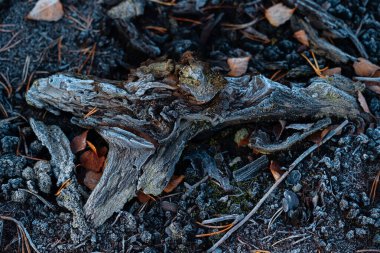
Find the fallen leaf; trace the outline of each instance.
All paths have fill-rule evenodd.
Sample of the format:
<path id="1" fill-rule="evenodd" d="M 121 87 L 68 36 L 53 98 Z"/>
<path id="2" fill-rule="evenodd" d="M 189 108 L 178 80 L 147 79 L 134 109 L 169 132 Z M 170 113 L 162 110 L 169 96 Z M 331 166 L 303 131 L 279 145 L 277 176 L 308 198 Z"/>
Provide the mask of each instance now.
<path id="1" fill-rule="evenodd" d="M 265 10 L 265 16 L 271 25 L 277 27 L 283 24 L 290 19 L 295 10 L 295 8 L 293 9 L 291 9 L 287 7 L 281 3 L 274 5 L 269 8 Z"/>
<path id="2" fill-rule="evenodd" d="M 59 0 L 39 0 L 35 5 L 33 9 L 31 10 L 27 16 L 27 18 L 31 20 L 46 21 L 56 21 L 60 20 L 63 16 L 64 15 L 63 6 Z"/>
<path id="3" fill-rule="evenodd" d="M 171 192 L 183 181 L 185 177 L 184 175 L 179 175 L 181 176 L 174 175 L 168 184 L 163 191 L 166 193 L 170 193 Z"/>
<path id="4" fill-rule="evenodd" d="M 228 65 L 230 69 L 230 72 L 227 74 L 230 76 L 236 77 L 241 76 L 246 73 L 248 67 L 249 59 L 250 61 L 250 56 L 246 56 L 248 57 L 229 58 L 227 60 Z"/>
<path id="5" fill-rule="evenodd" d="M 370 77 L 375 74 L 376 71 L 380 69 L 380 67 L 372 63 L 366 59 L 362 58 L 358 58 L 358 61 L 354 62 L 353 67 L 355 71 L 355 73 L 359 76 Z"/>
<path id="6" fill-rule="evenodd" d="M 341 70 L 343 70 L 339 67 L 334 68 L 328 69 L 327 69 L 323 71 L 322 70 L 322 75 L 327 76 L 333 76 L 335 74 L 341 74 Z"/>
<path id="7" fill-rule="evenodd" d="M 321 131 L 319 131 L 309 136 L 308 137 L 307 139 L 312 142 L 319 145 L 325 136 L 332 130 L 338 127 L 338 125 L 331 125 Z M 336 134 L 339 135 L 341 134 L 341 131 L 340 131 Z"/>
<path id="8" fill-rule="evenodd" d="M 138 202 L 145 203 L 152 199 L 152 197 L 148 195 L 141 191 L 138 191 L 137 194 L 137 199 L 140 201 Z"/>
<path id="9" fill-rule="evenodd" d="M 281 176 L 284 172 L 281 169 L 281 167 L 278 162 L 274 161 L 271 161 L 269 168 L 271 172 L 273 177 L 274 177 L 275 181 L 279 180 Z"/>
<path id="10" fill-rule="evenodd" d="M 358 99 L 359 103 L 362 108 L 364 112 L 371 114 L 370 110 L 365 98 L 362 93 L 361 91 L 357 91 L 358 97 Z"/>
<path id="11" fill-rule="evenodd" d="M 307 35 L 305 31 L 304 30 L 300 30 L 296 32 L 293 35 L 293 37 L 297 39 L 300 43 L 308 47 L 309 47 L 310 43 L 309 45 L 309 40 Z"/>
<path id="12" fill-rule="evenodd" d="M 85 175 L 84 182 L 83 180 L 84 185 L 88 187 L 91 190 L 93 190 L 96 186 L 100 179 L 102 175 L 102 173 L 98 173 L 93 171 L 87 171 Z"/>
<path id="13" fill-rule="evenodd" d="M 70 144 L 71 151 L 75 154 L 76 153 L 82 151 L 86 148 L 86 143 L 88 132 L 88 130 L 85 131 L 79 135 L 74 137 Z"/>
<path id="14" fill-rule="evenodd" d="M 106 156 L 108 152 L 108 148 L 105 146 L 103 146 L 99 148 L 97 152 L 97 153 L 99 157 L 103 156 Z"/>
<path id="15" fill-rule="evenodd" d="M 105 157 L 104 156 L 98 157 L 99 156 L 92 151 L 93 150 L 89 150 L 85 152 L 80 156 L 80 162 L 81 166 L 85 168 L 87 170 L 96 172 L 100 172 L 103 167 L 105 161 Z"/>
<path id="16" fill-rule="evenodd" d="M 367 85 L 366 87 L 377 94 L 379 94 L 380 96 L 380 86 L 374 85 Z"/>

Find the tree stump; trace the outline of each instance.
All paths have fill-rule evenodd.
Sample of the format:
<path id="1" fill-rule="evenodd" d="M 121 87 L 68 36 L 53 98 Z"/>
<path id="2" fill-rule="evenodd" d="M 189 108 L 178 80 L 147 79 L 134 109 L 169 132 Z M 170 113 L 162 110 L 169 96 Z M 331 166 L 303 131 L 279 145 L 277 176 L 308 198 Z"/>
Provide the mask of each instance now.
<path id="1" fill-rule="evenodd" d="M 35 81 L 26 96 L 27 102 L 39 108 L 43 108 L 57 115 L 62 111 L 72 113 L 72 123 L 82 127 L 95 129 L 109 144 L 108 162 L 101 179 L 84 206 L 85 213 L 95 226 L 99 226 L 115 212 L 120 210 L 127 201 L 134 197 L 137 191 L 141 190 L 147 194 L 159 195 L 172 177 L 176 165 L 188 141 L 201 132 L 218 130 L 226 126 L 250 122 L 286 120 L 313 119 L 325 117 L 354 118 L 360 114 L 359 106 L 354 96 L 356 89 L 360 89 L 360 85 L 340 76 L 336 76 L 325 79 L 317 78 L 311 80 L 308 86 L 295 86 L 291 88 L 268 79 L 263 76 L 224 77 L 210 70 L 207 64 L 190 58 L 178 63 L 168 60 L 148 64 L 135 70 L 127 81 L 114 81 L 102 80 L 92 77 L 84 77 L 58 74 Z M 91 110 L 96 112 L 87 118 L 86 114 Z"/>

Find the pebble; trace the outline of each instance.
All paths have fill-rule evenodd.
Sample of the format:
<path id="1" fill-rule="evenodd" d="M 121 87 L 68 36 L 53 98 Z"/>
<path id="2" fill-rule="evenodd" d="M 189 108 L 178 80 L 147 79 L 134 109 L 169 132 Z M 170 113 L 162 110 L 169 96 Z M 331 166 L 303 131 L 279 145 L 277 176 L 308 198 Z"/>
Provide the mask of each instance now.
<path id="1" fill-rule="evenodd" d="M 19 142 L 19 137 L 11 136 L 6 136 L 1 139 L 1 145 L 3 153 L 15 153 L 17 148 L 17 146 Z"/>

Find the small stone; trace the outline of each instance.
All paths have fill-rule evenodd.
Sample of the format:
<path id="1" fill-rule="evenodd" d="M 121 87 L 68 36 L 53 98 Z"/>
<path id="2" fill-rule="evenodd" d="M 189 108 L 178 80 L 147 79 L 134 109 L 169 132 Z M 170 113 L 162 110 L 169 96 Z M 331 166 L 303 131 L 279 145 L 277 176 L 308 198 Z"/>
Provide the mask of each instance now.
<path id="1" fill-rule="evenodd" d="M 127 212 L 123 212 L 123 214 L 121 218 L 122 223 L 127 231 L 135 231 L 137 227 L 136 219 L 135 218 L 131 213 Z"/>
<path id="2" fill-rule="evenodd" d="M 301 178 L 301 173 L 297 170 L 293 170 L 288 176 L 286 180 L 286 184 L 290 185 L 294 185 L 298 184 Z"/>
<path id="3" fill-rule="evenodd" d="M 52 186 L 52 182 L 50 174 L 51 174 L 51 167 L 49 162 L 45 161 L 38 161 L 34 166 L 34 171 L 36 175 L 40 191 L 49 194 Z"/>
<path id="4" fill-rule="evenodd" d="M 30 167 L 29 166 L 25 168 L 22 172 L 22 177 L 27 180 L 31 180 L 35 178 L 34 170 Z"/>
<path id="5" fill-rule="evenodd" d="M 353 209 L 350 209 L 346 217 L 349 219 L 353 219 L 357 217 L 360 212 L 360 211 L 361 210 L 357 209 L 351 208 Z"/>
<path id="6" fill-rule="evenodd" d="M 19 143 L 19 138 L 14 136 L 6 136 L 1 139 L 1 145 L 3 153 L 14 153 L 16 151 L 18 143 Z"/>
<path id="7" fill-rule="evenodd" d="M 15 202 L 21 203 L 25 203 L 27 199 L 27 195 L 25 191 L 17 190 L 15 191 L 13 191 L 11 195 L 11 200 Z"/>
<path id="8" fill-rule="evenodd" d="M 36 140 L 32 142 L 31 143 L 29 149 L 30 153 L 34 155 L 37 155 L 43 150 L 44 146 L 43 146 L 41 141 L 40 140 Z"/>
<path id="9" fill-rule="evenodd" d="M 8 183 L 12 188 L 16 190 L 16 189 L 20 188 L 23 182 L 22 178 L 12 178 L 14 179 L 10 179 L 9 178 Z"/>
<path id="10" fill-rule="evenodd" d="M 147 244 L 151 243 L 152 239 L 152 234 L 147 231 L 143 231 L 140 236 L 140 238 L 143 243 L 147 243 Z"/>
<path id="11" fill-rule="evenodd" d="M 288 211 L 293 210 L 297 208 L 299 204 L 299 200 L 297 195 L 294 192 L 287 190 L 283 193 L 284 197 L 282 201 L 282 205 L 285 212 L 290 212 Z"/>
<path id="12" fill-rule="evenodd" d="M 340 209 L 343 211 L 349 208 L 349 202 L 347 200 L 343 199 L 339 202 Z"/>
<path id="13" fill-rule="evenodd" d="M 350 231 L 346 233 L 346 238 L 349 239 L 349 240 L 354 238 L 355 232 L 352 230 L 350 230 Z"/>
<path id="14" fill-rule="evenodd" d="M 355 234 L 359 237 L 363 237 L 362 238 L 368 233 L 366 229 L 360 228 L 356 228 L 355 230 Z"/>
<path id="15" fill-rule="evenodd" d="M 5 154 L 0 157 L 0 178 L 4 176 L 7 178 L 13 178 L 11 177 L 21 176 L 22 172 L 22 171 L 25 167 L 27 163 L 26 159 L 24 157 L 18 156 L 11 154 Z"/>
<path id="16" fill-rule="evenodd" d="M 380 244 L 380 234 L 376 234 L 373 239 L 374 240 L 372 240 L 374 244 Z"/>

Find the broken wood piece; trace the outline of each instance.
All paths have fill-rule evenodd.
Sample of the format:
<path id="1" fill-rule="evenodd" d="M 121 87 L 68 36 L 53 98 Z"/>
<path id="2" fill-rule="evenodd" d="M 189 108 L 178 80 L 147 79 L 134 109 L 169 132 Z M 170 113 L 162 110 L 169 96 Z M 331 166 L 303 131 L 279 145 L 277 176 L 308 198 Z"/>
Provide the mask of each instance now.
<path id="1" fill-rule="evenodd" d="M 141 190 L 146 194 L 160 195 L 174 173 L 175 167 L 188 141 L 202 132 L 217 130 L 227 126 L 251 122 L 259 122 L 285 120 L 292 122 L 302 119 L 316 119 L 325 117 L 346 118 L 356 118 L 360 113 L 360 108 L 353 92 L 342 90 L 332 81 L 319 78 L 313 80 L 306 88 L 290 88 L 261 76 L 224 77 L 208 69 L 207 64 L 194 60 L 177 63 L 166 61 L 153 63 L 155 67 L 143 66 L 151 71 L 144 71 L 137 69 L 128 81 L 116 81 L 102 80 L 92 77 L 86 77 L 58 74 L 35 81 L 25 97 L 29 104 L 48 110 L 57 116 L 62 111 L 72 113 L 71 122 L 86 129 L 93 128 L 107 141 L 109 148 L 107 162 L 103 175 L 84 206 L 85 213 L 95 226 L 99 226 L 115 212 L 121 210 L 125 203 L 136 195 L 137 190 Z M 177 81 L 178 86 L 166 80 L 168 72 Z M 83 117 L 93 108 L 98 108 L 97 113 L 85 118 Z"/>
<path id="2" fill-rule="evenodd" d="M 209 155 L 206 151 L 202 150 L 203 151 L 197 151 L 189 155 L 184 158 L 186 160 L 190 160 L 191 164 L 194 169 L 199 169 L 203 171 L 205 175 L 207 175 L 211 178 L 215 179 L 221 186 L 225 191 L 229 191 L 232 190 L 232 186 L 231 186 L 228 178 L 223 176 L 217 166 L 215 159 Z"/>
<path id="3" fill-rule="evenodd" d="M 51 156 L 50 162 L 52 166 L 54 176 L 57 180 L 57 188 L 71 179 L 71 183 L 61 191 L 57 198 L 58 205 L 67 209 L 73 214 L 73 220 L 71 224 L 71 238 L 74 242 L 78 243 L 90 235 L 88 225 L 85 219 L 81 197 L 78 190 L 78 184 L 74 172 L 74 156 L 71 151 L 70 146 L 70 142 L 60 128 L 54 125 L 48 126 L 41 122 L 30 118 L 30 124 L 37 137 L 48 150 Z"/>
<path id="4" fill-rule="evenodd" d="M 326 30 L 330 34 L 337 38 L 349 38 L 356 47 L 362 57 L 368 58 L 368 54 L 367 54 L 363 45 L 359 40 L 353 31 L 341 20 L 337 18 L 330 14 L 326 11 L 318 4 L 312 0 L 286 0 L 286 2 L 297 7 L 297 13 L 306 16 L 312 25 L 317 28 Z"/>
<path id="5" fill-rule="evenodd" d="M 253 178 L 259 171 L 267 166 L 269 161 L 266 155 L 264 155 L 250 163 L 237 170 L 233 171 L 233 176 L 235 180 L 235 181 L 240 182 L 248 180 Z"/>
<path id="6" fill-rule="evenodd" d="M 310 129 L 306 130 L 302 133 L 296 133 L 288 137 L 287 139 L 280 143 L 271 143 L 268 136 L 264 132 L 260 131 L 256 134 L 252 134 L 248 146 L 256 151 L 264 154 L 268 154 L 280 151 L 288 150 L 295 144 L 305 139 L 309 136 L 321 130 L 331 124 L 331 118 L 327 118 L 319 121 L 314 124 Z"/>

